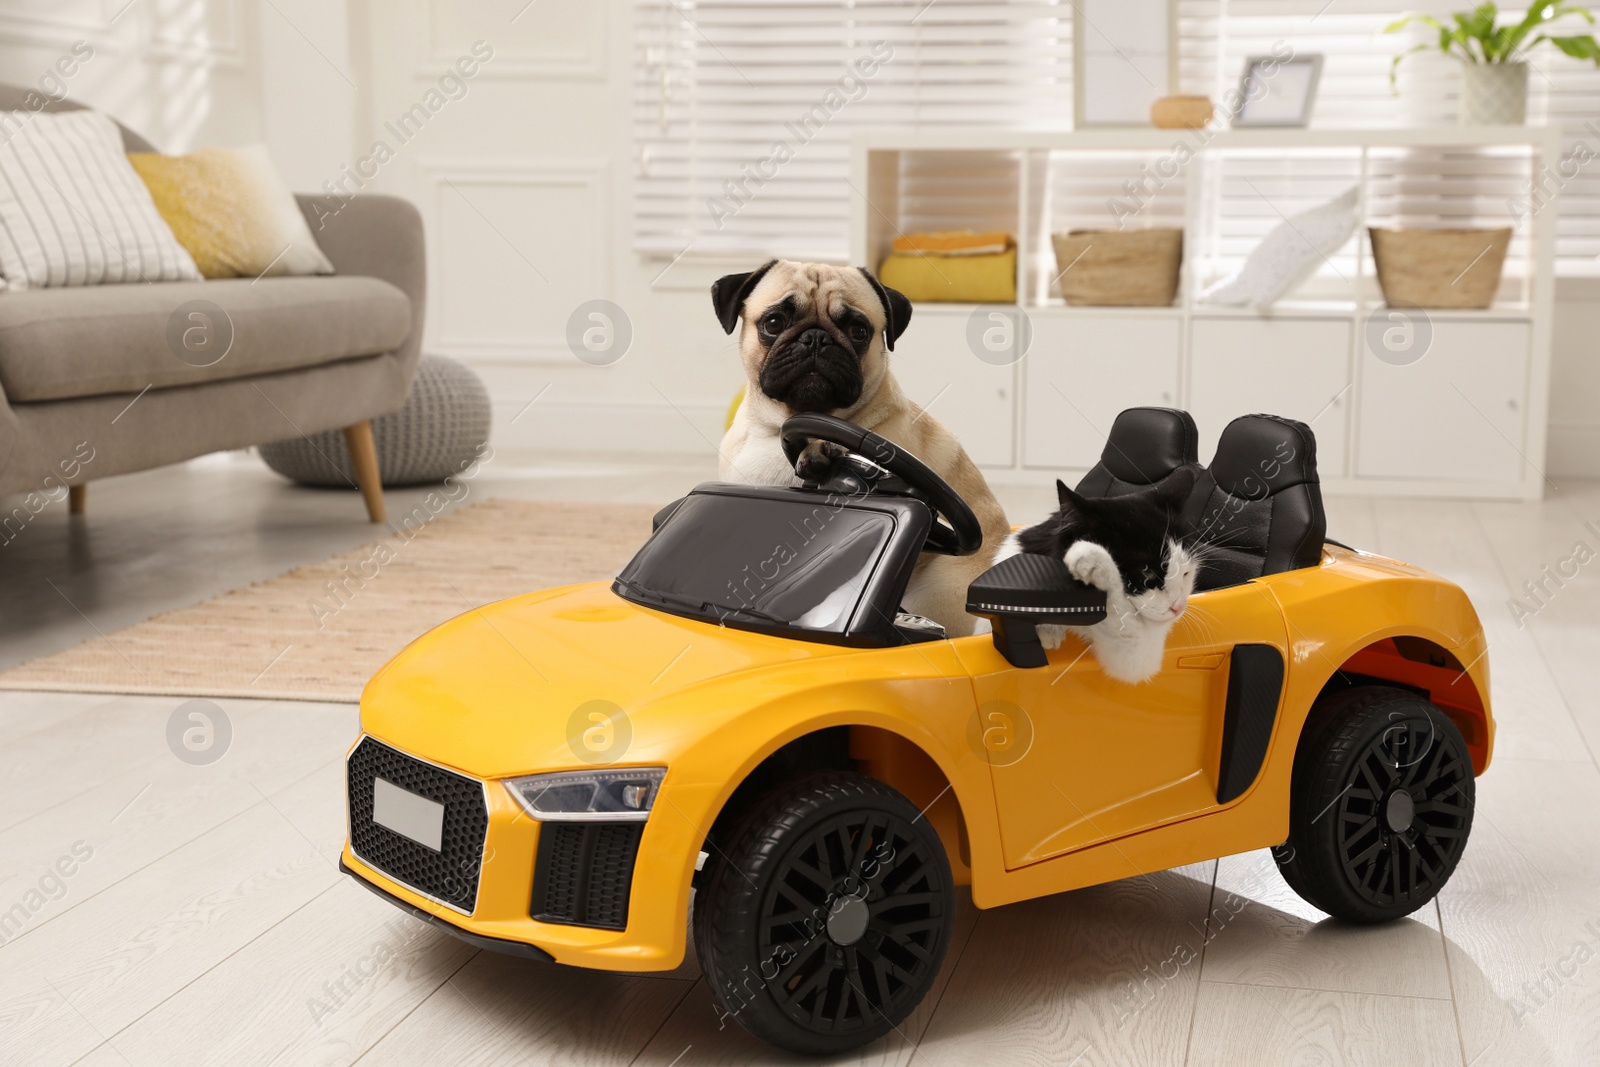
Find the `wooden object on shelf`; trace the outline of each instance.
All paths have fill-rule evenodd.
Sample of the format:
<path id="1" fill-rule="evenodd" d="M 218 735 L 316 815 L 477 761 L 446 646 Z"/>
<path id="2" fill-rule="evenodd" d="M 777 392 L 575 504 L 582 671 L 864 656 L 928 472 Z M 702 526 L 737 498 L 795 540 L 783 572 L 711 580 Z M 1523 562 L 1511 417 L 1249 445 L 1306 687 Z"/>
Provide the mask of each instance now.
<path id="1" fill-rule="evenodd" d="M 1427 308 L 1490 308 L 1498 290 L 1512 231 L 1510 227 L 1487 229 L 1395 229 L 1369 227 L 1377 279 L 1386 301 L 1391 305 Z"/>
<path id="2" fill-rule="evenodd" d="M 1162 307 L 1171 305 L 1177 295 L 1182 258 L 1183 230 L 1175 228 L 1151 228 L 1136 230 L 1075 230 L 1052 236 L 1062 295 L 1068 304 L 1078 306 L 1147 306 Z"/>
<path id="3" fill-rule="evenodd" d="M 1151 105 L 1150 120 L 1156 128 L 1171 129 L 1204 128 L 1214 115 L 1214 105 L 1208 97 L 1192 95 L 1174 95 L 1160 98 Z"/>
<path id="4" fill-rule="evenodd" d="M 76 515 L 84 514 L 86 509 L 86 503 L 87 483 L 79 483 L 69 487 L 69 514 Z"/>

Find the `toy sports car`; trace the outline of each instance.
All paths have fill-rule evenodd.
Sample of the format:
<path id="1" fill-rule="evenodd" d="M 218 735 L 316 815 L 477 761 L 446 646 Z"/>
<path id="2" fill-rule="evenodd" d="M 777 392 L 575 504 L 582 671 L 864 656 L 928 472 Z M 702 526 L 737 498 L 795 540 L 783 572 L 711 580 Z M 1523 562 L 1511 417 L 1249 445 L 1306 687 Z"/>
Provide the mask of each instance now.
<path id="1" fill-rule="evenodd" d="M 1357 923 L 1395 919 L 1429 902 L 1455 869 L 1472 823 L 1475 777 L 1488 767 L 1493 737 L 1485 638 L 1462 590 L 1418 568 L 1327 541 L 1310 429 L 1276 416 L 1245 416 L 1227 426 L 1208 468 L 1197 463 L 1195 423 L 1182 411 L 1137 407 L 1120 415 L 1082 494 L 1137 491 L 1186 467 L 1196 477 L 1188 535 L 1205 557 L 1197 591 L 1169 636 L 1160 673 L 1139 686 L 1109 679 L 1074 636 L 1047 653 L 1034 632 L 1038 623 L 1091 623 L 1105 614 L 1104 595 L 1073 580 L 1051 556 L 1012 556 L 972 583 L 968 609 L 991 620 L 993 633 L 950 640 L 934 622 L 900 612 L 900 599 L 921 552 L 975 552 L 981 533 L 968 506 L 920 461 L 861 428 L 826 416 L 798 415 L 783 428 L 791 459 L 809 439 L 830 440 L 849 451 L 825 483 L 783 488 L 704 483 L 657 515 L 653 534 L 615 580 L 530 593 L 468 612 L 416 640 L 370 681 L 361 700 L 361 734 L 347 757 L 349 836 L 342 867 L 383 897 L 479 946 L 574 966 L 621 971 L 670 970 L 684 959 L 691 920 L 699 961 L 721 1011 L 770 1043 L 808 1053 L 838 1052 L 885 1034 L 917 1005 L 935 979 L 950 940 L 957 885 L 982 909 L 1270 845 L 1288 883 L 1318 909 Z"/>

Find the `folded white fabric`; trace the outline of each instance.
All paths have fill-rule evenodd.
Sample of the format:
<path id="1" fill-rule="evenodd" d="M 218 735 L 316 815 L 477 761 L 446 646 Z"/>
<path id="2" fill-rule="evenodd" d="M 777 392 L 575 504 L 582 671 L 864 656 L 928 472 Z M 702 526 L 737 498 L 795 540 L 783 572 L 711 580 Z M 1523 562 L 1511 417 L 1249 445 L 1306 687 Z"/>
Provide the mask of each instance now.
<path id="1" fill-rule="evenodd" d="M 1246 306 L 1262 311 L 1307 281 L 1324 262 L 1350 239 L 1357 226 L 1358 189 L 1354 187 L 1327 203 L 1281 222 L 1264 237 L 1238 272 L 1211 285 L 1199 294 L 1198 302 L 1228 306 Z"/>
<path id="2" fill-rule="evenodd" d="M 0 271 L 9 289 L 200 279 L 198 270 L 157 210 L 147 188 L 127 160 L 117 125 L 101 112 L 80 110 L 56 113 L 0 112 Z"/>

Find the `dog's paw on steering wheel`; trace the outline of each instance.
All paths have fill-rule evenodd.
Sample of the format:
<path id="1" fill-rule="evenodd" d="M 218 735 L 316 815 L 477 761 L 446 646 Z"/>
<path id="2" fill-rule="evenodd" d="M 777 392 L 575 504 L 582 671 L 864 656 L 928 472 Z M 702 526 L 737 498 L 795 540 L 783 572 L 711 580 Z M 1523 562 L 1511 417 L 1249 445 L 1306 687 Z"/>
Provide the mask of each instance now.
<path id="1" fill-rule="evenodd" d="M 794 468 L 796 475 L 807 482 L 816 483 L 825 482 L 831 475 L 838 461 L 849 453 L 848 449 L 835 443 L 818 439 L 811 439 L 806 445 L 795 462 Z"/>

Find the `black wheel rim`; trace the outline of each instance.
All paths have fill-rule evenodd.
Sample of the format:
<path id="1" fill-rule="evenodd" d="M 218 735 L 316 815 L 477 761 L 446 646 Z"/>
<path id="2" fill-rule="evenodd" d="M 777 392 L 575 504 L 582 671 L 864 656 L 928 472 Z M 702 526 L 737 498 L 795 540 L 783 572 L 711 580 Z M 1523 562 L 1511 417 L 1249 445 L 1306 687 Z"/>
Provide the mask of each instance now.
<path id="1" fill-rule="evenodd" d="M 865 1029 L 920 999 L 940 958 L 946 922 L 946 888 L 926 844 L 907 821 L 884 812 L 858 810 L 829 818 L 811 827 L 782 858 L 762 898 L 758 936 L 763 983 L 775 1002 L 793 1021 L 813 1032 L 836 1034 Z M 860 940 L 840 945 L 830 933 L 828 919 L 835 910 L 860 907 L 851 901 L 863 902 L 870 916 Z"/>
<path id="2" fill-rule="evenodd" d="M 1463 846 L 1470 823 L 1472 767 L 1465 753 L 1428 718 L 1395 721 L 1362 751 L 1338 801 L 1338 854 L 1350 886 L 1369 903 L 1387 908 L 1430 897 L 1449 876 Z M 1403 814 L 1410 808 L 1410 824 L 1398 829 L 1391 823 L 1391 811 Z M 1398 792 L 1410 797 L 1410 805 L 1393 800 Z"/>

